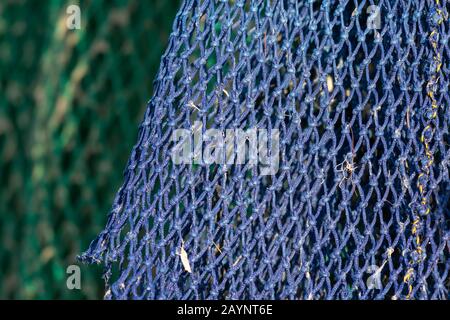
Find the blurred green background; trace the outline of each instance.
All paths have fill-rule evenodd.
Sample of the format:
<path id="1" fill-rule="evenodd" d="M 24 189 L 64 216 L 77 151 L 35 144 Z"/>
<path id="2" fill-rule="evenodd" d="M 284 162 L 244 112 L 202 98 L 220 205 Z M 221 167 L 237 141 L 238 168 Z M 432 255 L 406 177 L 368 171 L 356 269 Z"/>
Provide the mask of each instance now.
<path id="1" fill-rule="evenodd" d="M 74 258 L 82 252 L 103 228 L 115 193 L 121 185 L 126 162 L 137 137 L 137 130 L 152 92 L 152 84 L 168 39 L 179 2 L 174 0 L 94 0 L 88 1 L 40 0 L 0 0 L 0 7 L 0 295 L 1 299 L 95 299 L 103 297 L 104 289 L 101 266 L 79 265 Z M 81 30 L 68 30 L 66 26 L 66 7 L 75 3 L 81 8 Z M 66 286 L 66 267 L 77 263 L 81 268 L 81 290 L 69 290 Z"/>

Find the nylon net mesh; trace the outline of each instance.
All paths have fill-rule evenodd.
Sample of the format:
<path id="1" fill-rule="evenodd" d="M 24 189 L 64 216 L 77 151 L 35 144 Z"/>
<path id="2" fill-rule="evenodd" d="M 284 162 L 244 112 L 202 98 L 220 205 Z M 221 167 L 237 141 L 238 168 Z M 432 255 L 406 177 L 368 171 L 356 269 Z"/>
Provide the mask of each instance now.
<path id="1" fill-rule="evenodd" d="M 292 1 L 188 1 L 184 2 L 176 18 L 167 50 L 163 57 L 137 141 L 125 170 L 125 181 L 117 194 L 105 228 L 80 259 L 85 262 L 105 262 L 106 298 L 167 299 L 447 299 L 449 295 L 449 134 L 449 44 L 448 1 Z M 278 148 L 268 143 L 270 152 L 279 156 L 278 168 L 269 174 L 250 161 L 240 164 L 192 162 L 178 164 L 173 161 L 173 134 L 177 128 L 193 131 L 248 129 L 254 128 L 278 135 Z"/>
<path id="2" fill-rule="evenodd" d="M 103 284 L 97 267 L 82 269 L 83 290 L 68 290 L 65 284 L 66 269 L 99 231 L 106 220 L 106 216 L 98 213 L 108 211 L 123 177 L 121 170 L 115 170 L 116 166 L 124 167 L 137 133 L 137 127 L 145 111 L 145 104 L 151 93 L 151 82 L 158 69 L 161 55 L 164 51 L 176 10 L 173 6 L 174 1 L 108 0 L 56 1 L 0 0 L 0 186 L 0 299 L 91 299 L 103 296 Z M 66 25 L 68 5 L 78 4 L 81 9 L 81 30 L 69 30 Z"/>

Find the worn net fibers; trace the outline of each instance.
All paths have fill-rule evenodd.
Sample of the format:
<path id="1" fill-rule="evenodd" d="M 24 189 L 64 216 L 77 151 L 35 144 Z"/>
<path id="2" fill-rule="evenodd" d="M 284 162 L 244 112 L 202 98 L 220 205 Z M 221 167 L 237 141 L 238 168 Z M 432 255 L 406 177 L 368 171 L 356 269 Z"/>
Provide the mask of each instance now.
<path id="1" fill-rule="evenodd" d="M 116 197 L 105 228 L 80 260 L 105 264 L 106 299 L 449 299 L 450 240 L 449 127 L 449 14 L 450 2 L 445 0 L 381 1 L 240 1 L 186 0 L 175 20 L 167 51 L 163 57 L 137 141 L 125 170 L 125 180 Z M 278 139 L 278 148 L 269 148 L 269 153 L 279 156 L 278 169 L 265 174 L 255 162 L 235 163 L 173 162 L 172 153 L 176 142 L 171 138 L 177 129 L 195 129 L 203 134 L 208 130 L 261 130 Z"/>

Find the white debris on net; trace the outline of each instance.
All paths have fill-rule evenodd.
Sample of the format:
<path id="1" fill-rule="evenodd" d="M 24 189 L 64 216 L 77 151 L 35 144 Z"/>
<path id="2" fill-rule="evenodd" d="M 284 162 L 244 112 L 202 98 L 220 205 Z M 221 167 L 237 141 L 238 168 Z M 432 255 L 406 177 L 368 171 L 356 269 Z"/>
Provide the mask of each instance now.
<path id="1" fill-rule="evenodd" d="M 108 289 L 105 294 L 104 297 L 104 299 L 107 299 L 111 297 L 111 291 L 112 290 Z"/>
<path id="2" fill-rule="evenodd" d="M 180 256 L 182 264 L 186 272 L 187 271 L 188 273 L 192 273 L 192 271 L 188 257 L 187 253 L 184 248 L 184 242 L 183 242 L 180 249 L 180 252 L 176 254 L 178 254 Z"/>
<path id="3" fill-rule="evenodd" d="M 376 289 L 380 290 L 382 289 L 381 272 L 385 265 L 387 261 L 384 261 L 381 267 L 374 265 L 369 266 L 368 271 L 369 272 L 373 274 L 367 279 L 366 284 L 368 289 Z"/>

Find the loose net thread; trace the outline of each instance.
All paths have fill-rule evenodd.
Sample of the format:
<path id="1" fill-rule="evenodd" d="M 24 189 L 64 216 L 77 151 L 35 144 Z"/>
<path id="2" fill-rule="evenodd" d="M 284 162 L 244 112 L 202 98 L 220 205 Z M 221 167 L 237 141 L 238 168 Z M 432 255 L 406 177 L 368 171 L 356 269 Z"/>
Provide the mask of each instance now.
<path id="1" fill-rule="evenodd" d="M 106 298 L 163 299 L 410 299 L 447 299 L 449 295 L 449 156 L 448 142 L 449 104 L 449 1 L 381 1 L 377 4 L 382 20 L 378 31 L 367 27 L 369 1 L 188 1 L 181 6 L 155 84 L 155 94 L 150 101 L 125 173 L 125 182 L 117 194 L 105 229 L 80 258 L 83 262 L 105 262 Z M 257 165 L 175 165 L 171 159 L 171 133 L 178 128 L 191 129 L 195 121 L 201 121 L 203 128 L 230 129 L 243 128 L 278 129 L 280 133 L 280 168 L 274 175 L 261 175 Z"/>

